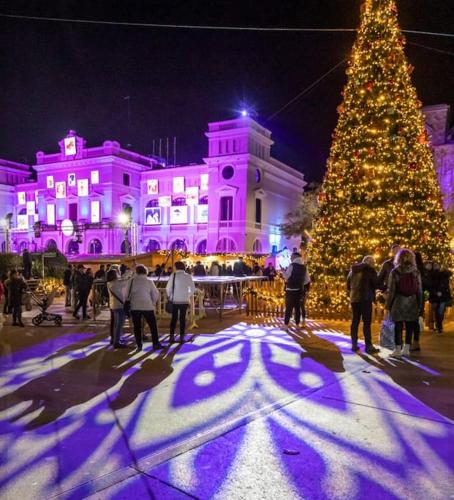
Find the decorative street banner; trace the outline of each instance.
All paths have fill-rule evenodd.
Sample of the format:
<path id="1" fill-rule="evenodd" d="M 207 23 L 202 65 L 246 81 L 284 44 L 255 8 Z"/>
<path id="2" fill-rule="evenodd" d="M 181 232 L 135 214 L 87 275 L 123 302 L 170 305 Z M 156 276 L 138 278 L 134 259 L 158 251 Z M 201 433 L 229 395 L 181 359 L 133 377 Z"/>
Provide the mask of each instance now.
<path id="1" fill-rule="evenodd" d="M 84 197 L 82 196 L 88 196 L 88 179 L 80 179 L 77 181 L 78 187 L 78 196 Z"/>
<path id="2" fill-rule="evenodd" d="M 156 179 L 148 179 L 147 182 L 147 194 L 150 195 L 154 195 L 158 194 L 158 180 Z"/>
<path id="3" fill-rule="evenodd" d="M 99 223 L 100 221 L 100 201 L 98 200 L 95 200 L 91 201 L 91 222 L 94 223 Z"/>
<path id="4" fill-rule="evenodd" d="M 173 180 L 173 193 L 175 194 L 184 193 L 185 191 L 185 178 L 183 177 L 174 177 Z"/>
<path id="5" fill-rule="evenodd" d="M 200 179 L 201 181 L 200 188 L 203 192 L 204 191 L 208 190 L 208 181 L 209 177 L 208 174 L 201 174 Z"/>
<path id="6" fill-rule="evenodd" d="M 197 208 L 197 223 L 208 223 L 208 205 L 198 205 Z"/>
<path id="7" fill-rule="evenodd" d="M 75 138 L 73 137 L 68 137 L 64 139 L 65 153 L 66 156 L 75 155 L 76 153 L 76 145 Z"/>
<path id="8" fill-rule="evenodd" d="M 76 186 L 76 174 L 74 173 L 69 173 L 68 176 L 68 186 L 72 186 L 72 187 Z"/>
<path id="9" fill-rule="evenodd" d="M 170 224 L 186 224 L 188 221 L 188 207 L 186 206 L 173 206 L 171 207 L 170 208 Z"/>
<path id="10" fill-rule="evenodd" d="M 93 170 L 95 171 L 91 171 L 91 184 L 99 184 L 99 171 L 97 170 Z"/>
<path id="11" fill-rule="evenodd" d="M 47 224 L 51 225 L 55 225 L 55 205 L 53 204 L 48 204 L 47 207 Z"/>
<path id="12" fill-rule="evenodd" d="M 30 215 L 35 215 L 35 202 L 33 201 L 27 201 L 26 206 L 27 216 Z"/>
<path id="13" fill-rule="evenodd" d="M 28 216 L 26 215 L 18 215 L 17 218 L 17 228 L 20 229 L 28 229 L 29 225 L 28 224 Z"/>
<path id="14" fill-rule="evenodd" d="M 148 225 L 160 225 L 161 223 L 161 207 L 153 207 L 149 208 L 145 208 L 145 224 Z"/>
<path id="15" fill-rule="evenodd" d="M 194 187 L 190 187 L 186 188 L 186 201 L 187 205 L 198 205 L 198 191 L 199 191 L 197 186 L 192 186 Z"/>
<path id="16" fill-rule="evenodd" d="M 46 179 L 46 184 L 48 189 L 53 189 L 54 187 L 54 180 L 53 176 L 47 176 Z"/>
<path id="17" fill-rule="evenodd" d="M 56 194 L 56 198 L 61 199 L 66 198 L 66 183 L 63 181 L 59 182 L 56 182 L 55 185 Z"/>
<path id="18" fill-rule="evenodd" d="M 17 193 L 18 197 L 18 204 L 21 205 L 25 204 L 26 202 L 26 196 L 25 192 L 19 192 Z"/>
<path id="19" fill-rule="evenodd" d="M 169 196 L 160 196 L 158 199 L 158 203 L 160 207 L 170 207 L 171 205 L 171 197 Z"/>

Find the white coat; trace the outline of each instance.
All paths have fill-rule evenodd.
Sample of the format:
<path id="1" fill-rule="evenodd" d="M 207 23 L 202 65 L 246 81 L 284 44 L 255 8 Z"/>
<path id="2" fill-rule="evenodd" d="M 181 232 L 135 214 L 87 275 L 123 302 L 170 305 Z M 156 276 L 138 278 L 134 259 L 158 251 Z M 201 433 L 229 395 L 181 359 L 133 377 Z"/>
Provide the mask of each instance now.
<path id="1" fill-rule="evenodd" d="M 188 304 L 191 295 L 195 293 L 195 287 L 192 276 L 183 271 L 184 270 L 179 270 L 174 272 L 169 279 L 166 287 L 166 291 L 168 298 L 176 304 Z M 175 280 L 174 293 L 172 296 L 172 292 L 174 280 Z"/>

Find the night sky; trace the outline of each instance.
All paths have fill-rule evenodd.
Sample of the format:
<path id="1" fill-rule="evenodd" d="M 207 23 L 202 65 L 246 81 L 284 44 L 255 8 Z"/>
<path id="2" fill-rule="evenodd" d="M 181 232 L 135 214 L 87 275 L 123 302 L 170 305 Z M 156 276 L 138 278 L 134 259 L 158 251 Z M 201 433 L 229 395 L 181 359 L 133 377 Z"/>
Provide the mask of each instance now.
<path id="1" fill-rule="evenodd" d="M 321 180 L 337 116 L 336 109 L 345 80 L 345 66 L 338 69 L 313 90 L 272 120 L 267 118 L 349 54 L 355 33 L 292 33 L 200 31 L 74 24 L 0 18 L 1 89 L 0 94 L 0 158 L 33 163 L 36 151 L 57 152 L 57 141 L 71 128 L 87 139 L 89 146 L 97 146 L 107 139 L 115 139 L 144 154 L 151 153 L 153 139 L 176 135 L 178 141 L 177 164 L 200 162 L 208 147 L 204 135 L 207 122 L 235 117 L 243 102 L 254 108 L 261 123 L 271 129 L 276 143 L 272 154 L 303 171 L 309 180 Z M 210 1 L 163 2 L 123 0 L 111 1 L 73 1 L 0 1 L 0 12 L 10 14 L 158 23 L 287 27 L 357 28 L 361 0 Z M 454 105 L 454 57 L 407 44 L 407 54 L 415 69 L 412 77 L 424 105 L 443 103 Z M 402 29 L 453 32 L 453 2 L 444 0 L 399 0 L 398 4 Z M 409 35 L 407 41 L 454 52 L 454 39 Z M 131 97 L 131 129 L 128 137 L 126 95 Z"/>

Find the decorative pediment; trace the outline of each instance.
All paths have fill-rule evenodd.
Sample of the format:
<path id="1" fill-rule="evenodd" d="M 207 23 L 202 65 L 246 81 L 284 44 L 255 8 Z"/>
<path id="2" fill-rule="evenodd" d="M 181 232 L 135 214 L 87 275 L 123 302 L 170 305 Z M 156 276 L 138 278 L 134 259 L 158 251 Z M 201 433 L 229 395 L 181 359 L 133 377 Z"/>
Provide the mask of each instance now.
<path id="1" fill-rule="evenodd" d="M 215 191 L 218 195 L 222 196 L 223 195 L 236 195 L 239 189 L 237 186 L 227 185 L 223 185 L 216 189 Z"/>
<path id="2" fill-rule="evenodd" d="M 267 197 L 267 193 L 261 188 L 258 188 L 254 190 L 255 197 L 262 198 L 263 198 Z"/>

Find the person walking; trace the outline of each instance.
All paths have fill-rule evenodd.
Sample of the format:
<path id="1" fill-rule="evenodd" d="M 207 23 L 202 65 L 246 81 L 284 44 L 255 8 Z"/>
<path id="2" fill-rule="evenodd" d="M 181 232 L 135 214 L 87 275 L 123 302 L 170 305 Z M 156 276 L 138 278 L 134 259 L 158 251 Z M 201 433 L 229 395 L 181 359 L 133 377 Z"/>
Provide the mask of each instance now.
<path id="1" fill-rule="evenodd" d="M 366 353 L 371 354 L 375 354 L 380 351 L 373 345 L 371 329 L 373 303 L 375 300 L 375 293 L 380 284 L 375 268 L 375 259 L 371 256 L 365 256 L 361 262 L 352 266 L 347 278 L 347 289 L 349 293 L 352 313 L 352 318 L 350 332 L 353 352 L 359 351 L 358 342 L 358 332 L 360 321 L 363 320 L 363 332 L 366 348 Z"/>
<path id="2" fill-rule="evenodd" d="M 286 282 L 285 291 L 285 310 L 284 323 L 286 327 L 288 327 L 293 311 L 296 326 L 298 327 L 301 319 L 301 303 L 303 295 L 303 290 L 306 279 L 307 271 L 306 266 L 303 264 L 300 253 L 294 252 L 291 256 L 291 263 L 285 271 L 284 270 L 283 276 Z"/>
<path id="3" fill-rule="evenodd" d="M 380 289 L 385 292 L 386 292 L 388 286 L 388 282 L 389 276 L 394 267 L 394 261 L 396 256 L 401 249 L 400 244 L 394 243 L 391 247 L 391 253 L 392 257 L 384 261 L 378 274 L 378 280 L 380 285 Z"/>
<path id="4" fill-rule="evenodd" d="M 80 319 L 78 312 L 82 307 L 82 315 L 83 319 L 90 319 L 87 313 L 87 304 L 90 291 L 92 283 L 92 277 L 84 271 L 84 267 L 83 264 L 79 264 L 73 280 L 77 298 L 75 309 L 73 315 L 76 319 Z"/>
<path id="5" fill-rule="evenodd" d="M 401 248 L 395 258 L 395 266 L 389 275 L 388 286 L 388 295 L 386 303 L 386 309 L 390 311 L 391 318 L 395 324 L 395 348 L 391 355 L 392 357 L 399 358 L 403 356 L 409 357 L 411 344 L 419 317 L 422 313 L 422 286 L 420 272 L 417 270 L 414 253 L 410 250 Z M 402 348 L 404 325 L 405 327 L 405 343 Z"/>
<path id="6" fill-rule="evenodd" d="M 71 301 L 72 279 L 72 272 L 73 272 L 71 263 L 69 264 L 65 270 L 64 272 L 63 279 L 63 283 L 65 290 L 65 307 L 70 307 L 71 305 Z"/>
<path id="7" fill-rule="evenodd" d="M 27 287 L 25 280 L 21 277 L 19 277 L 18 273 L 15 269 L 10 272 L 10 279 L 6 283 L 8 289 L 9 303 L 12 310 L 12 318 L 13 320 L 12 325 L 17 326 L 24 327 L 22 320 L 22 296 L 25 291 Z"/>
<path id="8" fill-rule="evenodd" d="M 452 300 L 450 285 L 451 272 L 441 268 L 437 263 L 433 263 L 433 267 L 429 292 L 429 299 L 435 323 L 436 331 L 439 334 L 443 333 L 443 324 L 446 308 L 448 304 L 451 304 Z"/>
<path id="9" fill-rule="evenodd" d="M 28 249 L 24 249 L 22 257 L 23 265 L 23 275 L 26 280 L 28 280 L 31 278 L 32 262 L 31 254 L 29 253 Z"/>
<path id="10" fill-rule="evenodd" d="M 180 343 L 184 342 L 185 337 L 186 315 L 191 296 L 195 293 L 195 286 L 192 276 L 185 272 L 185 266 L 183 262 L 180 261 L 175 263 L 175 271 L 169 279 L 166 288 L 166 292 L 169 300 L 173 303 L 171 320 L 170 325 L 170 343 L 174 342 L 175 331 L 177 323 L 179 319 L 180 331 Z"/>
<path id="11" fill-rule="evenodd" d="M 6 315 L 10 314 L 11 312 L 9 301 L 9 292 L 8 288 L 7 283 L 9 279 L 9 273 L 4 273 L 1 278 L 2 286 L 3 284 L 4 295 L 3 310 L 3 314 Z"/>
<path id="12" fill-rule="evenodd" d="M 144 318 L 150 328 L 153 345 L 153 349 L 162 349 L 163 347 L 159 341 L 158 329 L 155 314 L 155 306 L 159 299 L 159 292 L 152 280 L 148 279 L 147 275 L 148 269 L 142 265 L 137 265 L 134 276 L 130 280 L 127 298 L 131 304 L 131 315 L 133 323 L 134 334 L 137 346 L 137 351 L 141 351 L 143 344 L 142 317 Z"/>
<path id="13" fill-rule="evenodd" d="M 111 338 L 111 344 L 116 348 L 122 348 L 126 347 L 126 344 L 121 343 L 121 339 L 125 318 L 124 304 L 126 297 L 128 281 L 119 279 L 119 275 L 115 269 L 110 269 L 107 273 L 107 287 L 109 295 L 109 307 L 113 316 L 113 330 Z"/>

